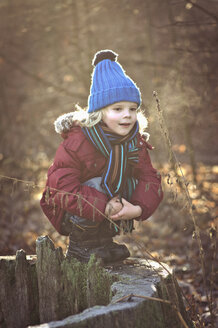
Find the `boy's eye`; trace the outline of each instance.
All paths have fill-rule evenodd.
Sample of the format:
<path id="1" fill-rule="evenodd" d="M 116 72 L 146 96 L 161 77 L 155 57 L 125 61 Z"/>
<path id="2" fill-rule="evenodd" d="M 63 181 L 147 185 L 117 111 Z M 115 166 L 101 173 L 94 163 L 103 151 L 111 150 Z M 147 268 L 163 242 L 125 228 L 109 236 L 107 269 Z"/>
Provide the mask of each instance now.
<path id="1" fill-rule="evenodd" d="M 115 111 L 120 111 L 122 109 L 119 107 L 113 108 Z"/>
<path id="2" fill-rule="evenodd" d="M 129 109 L 132 111 L 136 111 L 138 109 L 134 107 Z"/>

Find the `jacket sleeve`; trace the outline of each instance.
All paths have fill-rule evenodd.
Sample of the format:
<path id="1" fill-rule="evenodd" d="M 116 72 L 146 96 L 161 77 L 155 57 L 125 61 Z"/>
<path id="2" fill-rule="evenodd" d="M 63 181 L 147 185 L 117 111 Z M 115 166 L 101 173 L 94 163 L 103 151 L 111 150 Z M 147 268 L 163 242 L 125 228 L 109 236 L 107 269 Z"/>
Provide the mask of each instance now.
<path id="1" fill-rule="evenodd" d="M 139 220 L 145 220 L 152 215 L 162 200 L 163 198 L 163 194 L 161 186 L 161 177 L 157 170 L 153 168 L 147 148 L 151 148 L 149 144 L 142 139 L 141 139 L 140 143 L 143 147 L 140 147 L 139 161 L 137 166 L 135 169 L 135 176 L 138 181 L 138 183 L 130 201 L 134 205 L 138 205 L 142 208 L 142 212 L 141 216 L 136 219 Z"/>
<path id="2" fill-rule="evenodd" d="M 102 221 L 104 218 L 103 214 L 105 210 L 106 203 L 108 202 L 108 198 L 105 194 L 98 191 L 94 188 L 87 186 L 83 186 L 81 183 L 81 178 L 83 165 L 78 158 L 76 149 L 69 149 L 64 146 L 63 142 L 57 150 L 53 165 L 50 169 L 50 172 L 48 176 L 49 196 L 49 201 L 51 205 L 59 207 L 68 212 L 81 217 L 97 221 Z"/>

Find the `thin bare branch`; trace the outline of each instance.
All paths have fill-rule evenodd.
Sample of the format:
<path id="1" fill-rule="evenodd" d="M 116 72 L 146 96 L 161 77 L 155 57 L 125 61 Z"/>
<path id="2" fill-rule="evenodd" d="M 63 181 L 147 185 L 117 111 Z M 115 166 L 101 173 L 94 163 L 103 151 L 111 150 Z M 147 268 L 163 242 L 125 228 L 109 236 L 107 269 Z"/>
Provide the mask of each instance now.
<path id="1" fill-rule="evenodd" d="M 207 300 L 211 315 L 212 317 L 213 315 L 213 309 L 209 298 L 208 291 L 206 285 L 206 275 L 204 257 L 204 251 L 201 240 L 199 227 L 198 227 L 195 216 L 194 212 L 194 208 L 188 188 L 188 184 L 184 175 L 180 162 L 179 162 L 175 153 L 172 148 L 172 146 L 171 141 L 169 136 L 169 132 L 164 119 L 162 110 L 160 105 L 160 101 L 159 99 L 156 90 L 155 92 L 154 90 L 153 95 L 156 101 L 158 117 L 161 130 L 161 134 L 162 133 L 164 138 L 169 152 L 170 160 L 173 164 L 176 169 L 180 172 L 181 176 L 181 181 L 183 184 L 183 189 L 185 192 L 186 197 L 188 205 L 189 212 L 194 225 L 194 229 L 196 237 L 197 242 L 199 249 L 201 265 L 203 273 L 203 278 L 204 288 L 206 295 Z"/>
<path id="2" fill-rule="evenodd" d="M 194 2 L 190 0 L 184 0 L 186 3 L 191 4 L 191 5 L 199 10 L 205 14 L 209 16 L 216 21 L 217 24 L 218 22 L 218 17 L 214 14 L 198 4 L 199 3 Z"/>
<path id="3" fill-rule="evenodd" d="M 47 87 L 51 87 L 58 92 L 68 96 L 71 98 L 78 97 L 82 97 L 85 95 L 78 93 L 80 92 L 74 93 L 66 89 L 56 85 L 50 81 L 47 81 L 46 79 L 39 76 L 33 73 L 28 71 L 27 69 L 23 68 L 20 64 L 15 61 L 10 59 L 2 53 L 0 53 L 0 57 L 3 58 L 6 63 L 23 73 L 25 75 L 33 79 Z"/>
<path id="4" fill-rule="evenodd" d="M 119 299 L 112 303 L 113 304 L 115 304 L 122 301 L 127 300 L 131 300 L 131 298 L 136 297 L 136 298 L 140 298 L 148 300 L 155 301 L 171 305 L 172 307 L 175 311 L 176 312 L 179 319 L 185 328 L 188 328 L 188 326 L 182 316 L 180 312 L 175 305 L 171 302 L 167 300 L 162 299 L 154 297 L 150 297 L 141 295 L 131 294 L 129 294 Z"/>

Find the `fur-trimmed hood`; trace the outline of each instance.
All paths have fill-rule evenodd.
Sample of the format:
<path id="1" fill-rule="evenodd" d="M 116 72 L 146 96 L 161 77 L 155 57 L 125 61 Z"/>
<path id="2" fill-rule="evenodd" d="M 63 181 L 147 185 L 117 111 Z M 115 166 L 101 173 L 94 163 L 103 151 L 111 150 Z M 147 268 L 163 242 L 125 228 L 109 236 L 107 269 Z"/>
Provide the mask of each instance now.
<path id="1" fill-rule="evenodd" d="M 55 120 L 54 124 L 55 130 L 58 134 L 67 133 L 73 126 L 77 125 L 76 122 L 77 122 L 75 112 L 70 112 L 65 114 L 64 114 L 60 116 Z"/>

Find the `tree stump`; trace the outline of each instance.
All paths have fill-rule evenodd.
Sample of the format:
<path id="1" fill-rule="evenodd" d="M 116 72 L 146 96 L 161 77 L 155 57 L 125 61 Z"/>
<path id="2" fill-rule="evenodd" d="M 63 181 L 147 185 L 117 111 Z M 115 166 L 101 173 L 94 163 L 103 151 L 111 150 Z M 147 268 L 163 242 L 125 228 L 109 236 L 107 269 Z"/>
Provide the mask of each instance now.
<path id="1" fill-rule="evenodd" d="M 14 257 L 0 257 L 0 327 L 19 328 L 28 327 L 92 327 L 97 328 L 102 327 L 106 328 L 117 327 L 121 328 L 150 327 L 187 327 L 193 327 L 191 322 L 186 312 L 180 290 L 173 274 L 169 273 L 169 268 L 165 269 L 156 262 L 147 260 L 130 258 L 122 263 L 103 269 L 93 256 L 87 264 L 83 264 L 74 259 L 69 260 L 64 256 L 61 248 L 55 249 L 53 242 L 47 236 L 38 238 L 36 242 L 36 256 L 26 256 L 23 250 L 18 251 Z"/>
<path id="2" fill-rule="evenodd" d="M 35 324 L 40 322 L 39 320 L 38 295 L 38 288 L 36 271 L 33 257 L 26 258 L 26 253 L 22 250 L 18 250 L 16 256 L 0 257 L 0 327 L 25 327 L 29 324 Z"/>

